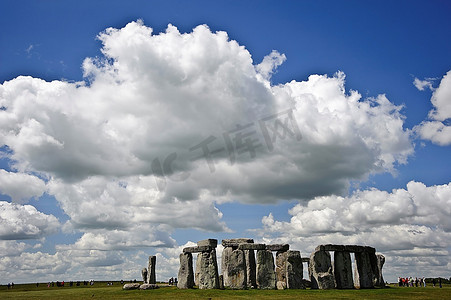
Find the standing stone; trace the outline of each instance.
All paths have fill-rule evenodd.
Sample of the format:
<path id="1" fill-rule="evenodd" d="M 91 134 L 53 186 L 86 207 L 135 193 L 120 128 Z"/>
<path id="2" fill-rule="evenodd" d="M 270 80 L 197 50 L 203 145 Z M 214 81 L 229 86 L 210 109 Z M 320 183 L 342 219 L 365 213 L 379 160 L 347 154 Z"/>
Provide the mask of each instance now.
<path id="1" fill-rule="evenodd" d="M 356 288 L 374 288 L 373 281 L 373 270 L 371 262 L 370 253 L 369 251 L 364 251 L 362 252 L 355 252 L 355 260 L 356 264 L 355 269 L 355 284 Z"/>
<path id="2" fill-rule="evenodd" d="M 256 273 L 256 277 L 257 287 L 260 289 L 276 289 L 276 279 L 274 267 L 274 259 L 271 251 L 267 250 L 257 250 Z"/>
<path id="3" fill-rule="evenodd" d="M 147 283 L 152 284 L 156 284 L 156 276 L 155 272 L 156 262 L 156 256 L 149 256 L 148 273 L 148 278 Z"/>
<path id="4" fill-rule="evenodd" d="M 276 274 L 276 282 L 282 282 L 286 283 L 286 265 L 287 257 L 287 253 L 285 250 L 284 252 L 278 251 L 276 254 L 276 266 L 275 270 Z"/>
<path id="5" fill-rule="evenodd" d="M 288 289 L 300 289 L 304 288 L 303 281 L 303 268 L 302 259 L 299 251 L 294 251 L 290 250 L 287 251 L 286 264 L 286 281 Z"/>
<path id="6" fill-rule="evenodd" d="M 147 268 L 143 268 L 141 274 L 142 272 L 143 283 L 149 283 L 147 282 L 148 278 L 148 273 Z"/>
<path id="7" fill-rule="evenodd" d="M 219 289 L 219 278 L 217 262 L 216 253 L 216 249 L 211 250 L 203 252 L 198 254 L 196 265 L 196 283 L 199 289 Z"/>
<path id="8" fill-rule="evenodd" d="M 180 289 L 186 289 L 193 288 L 194 286 L 194 278 L 193 265 L 192 254 L 190 253 L 184 253 L 180 254 L 180 268 L 178 274 L 178 278 L 177 287 Z"/>
<path id="9" fill-rule="evenodd" d="M 244 250 L 245 259 L 246 267 L 247 287 L 250 288 L 255 288 L 257 287 L 256 280 L 256 263 L 255 259 L 254 250 Z"/>
<path id="10" fill-rule="evenodd" d="M 352 274 L 352 263 L 350 253 L 347 251 L 334 251 L 334 273 L 336 284 L 337 289 L 354 289 L 354 284 Z"/>
<path id="11" fill-rule="evenodd" d="M 312 253 L 310 257 L 309 274 L 311 274 L 311 281 L 312 289 L 331 289 L 335 288 L 334 276 L 332 271 L 331 258 L 329 252 L 320 250 L 322 251 L 316 251 Z"/>
<path id="12" fill-rule="evenodd" d="M 229 286 L 228 279 L 228 272 L 224 271 L 227 270 L 228 266 L 231 256 L 233 249 L 232 247 L 224 247 L 222 254 L 221 262 L 221 266 L 223 278 L 224 286 L 227 287 Z"/>
<path id="13" fill-rule="evenodd" d="M 382 273 L 382 269 L 385 262 L 385 256 L 381 254 L 378 254 L 376 255 L 377 259 L 377 276 L 376 280 L 375 285 L 379 287 L 385 287 L 385 282 Z"/>
<path id="14" fill-rule="evenodd" d="M 222 269 L 225 280 L 224 285 L 232 289 L 247 289 L 247 275 L 245 255 L 244 250 L 235 249 L 234 251 L 231 247 L 226 247 L 223 252 L 222 265 Z"/>

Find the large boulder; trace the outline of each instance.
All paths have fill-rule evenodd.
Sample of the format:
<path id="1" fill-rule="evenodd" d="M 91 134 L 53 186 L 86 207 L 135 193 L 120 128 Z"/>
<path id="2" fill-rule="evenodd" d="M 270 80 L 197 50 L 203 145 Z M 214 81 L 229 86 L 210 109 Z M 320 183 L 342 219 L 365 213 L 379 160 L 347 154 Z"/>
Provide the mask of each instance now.
<path id="1" fill-rule="evenodd" d="M 128 283 L 124 284 L 124 285 L 122 289 L 124 290 L 128 290 L 139 289 L 139 288 L 141 284 L 139 283 Z"/>
<path id="2" fill-rule="evenodd" d="M 148 284 L 144 283 L 146 284 L 141 284 L 139 287 L 140 290 L 157 289 L 160 287 L 156 284 Z"/>

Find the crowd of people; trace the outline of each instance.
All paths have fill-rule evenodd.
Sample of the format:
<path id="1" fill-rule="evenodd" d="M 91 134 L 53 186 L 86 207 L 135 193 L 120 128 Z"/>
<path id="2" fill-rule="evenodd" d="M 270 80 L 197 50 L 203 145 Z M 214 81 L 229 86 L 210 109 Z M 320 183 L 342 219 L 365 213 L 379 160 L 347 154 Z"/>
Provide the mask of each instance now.
<path id="1" fill-rule="evenodd" d="M 415 277 L 414 279 L 411 275 L 410 277 L 398 277 L 398 283 L 399 287 L 426 287 L 427 285 L 425 277 L 419 277 L 421 278 Z M 440 288 L 442 288 L 442 283 L 441 278 L 436 279 L 434 277 L 431 281 L 433 287 L 436 287 L 437 282 L 438 283 Z"/>

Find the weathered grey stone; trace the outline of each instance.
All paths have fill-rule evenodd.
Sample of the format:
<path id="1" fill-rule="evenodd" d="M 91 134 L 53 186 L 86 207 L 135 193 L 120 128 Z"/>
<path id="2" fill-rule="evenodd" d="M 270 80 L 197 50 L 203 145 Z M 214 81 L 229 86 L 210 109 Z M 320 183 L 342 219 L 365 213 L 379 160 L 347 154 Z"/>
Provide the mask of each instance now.
<path id="1" fill-rule="evenodd" d="M 156 265 L 156 256 L 149 256 L 148 273 L 147 278 L 147 283 L 152 284 L 156 284 L 156 275 L 155 271 Z"/>
<path id="2" fill-rule="evenodd" d="M 137 289 L 139 288 L 141 284 L 139 283 L 127 283 L 126 285 L 125 283 L 122 289 L 125 290 L 130 290 Z"/>
<path id="3" fill-rule="evenodd" d="M 209 251 L 202 252 L 198 254 L 196 265 L 195 281 L 199 289 L 219 289 L 219 278 L 217 262 L 216 254 L 216 250 L 214 249 Z"/>
<path id="4" fill-rule="evenodd" d="M 286 284 L 286 267 L 287 255 L 287 251 L 282 252 L 278 251 L 276 255 L 276 265 L 275 269 L 276 275 L 276 282 L 285 282 Z"/>
<path id="5" fill-rule="evenodd" d="M 304 288 L 303 281 L 303 270 L 302 259 L 299 251 L 294 251 L 290 250 L 285 253 L 287 253 L 286 260 L 287 258 L 286 265 L 286 281 L 288 289 L 300 289 Z"/>
<path id="6" fill-rule="evenodd" d="M 223 278 L 223 280 L 224 286 L 228 286 L 228 272 L 223 271 L 226 270 L 227 270 L 229 262 L 233 248 L 231 247 L 225 247 L 223 249 L 221 261 L 221 267 Z"/>
<path id="7" fill-rule="evenodd" d="M 364 247 L 363 246 L 353 245 L 346 245 L 345 244 L 343 252 L 344 251 L 352 252 L 357 253 L 359 253 L 364 251 Z"/>
<path id="8" fill-rule="evenodd" d="M 238 244 L 238 249 L 243 250 L 264 250 L 266 249 L 266 245 L 264 244 L 258 244 L 248 243 Z"/>
<path id="9" fill-rule="evenodd" d="M 215 247 L 207 246 L 194 246 L 190 247 L 186 247 L 183 249 L 183 253 L 194 253 L 205 252 L 209 252 L 216 248 Z"/>
<path id="10" fill-rule="evenodd" d="M 145 283 L 147 283 L 148 277 L 148 273 L 147 268 L 143 268 L 141 272 L 143 281 Z"/>
<path id="11" fill-rule="evenodd" d="M 267 250 L 257 250 L 256 269 L 256 277 L 257 287 L 260 289 L 276 289 L 276 279 L 274 267 L 274 259 L 271 251 Z"/>
<path id="12" fill-rule="evenodd" d="M 150 284 L 144 283 L 146 284 L 141 284 L 139 287 L 140 290 L 157 289 L 160 287 L 156 284 Z"/>
<path id="13" fill-rule="evenodd" d="M 377 269 L 376 280 L 374 285 L 380 287 L 385 287 L 385 283 L 382 272 L 382 269 L 385 262 L 385 256 L 381 254 L 378 254 L 376 255 L 377 259 Z"/>
<path id="14" fill-rule="evenodd" d="M 355 260 L 356 264 L 355 269 L 355 281 L 354 283 L 356 288 L 374 288 L 373 277 L 373 269 L 371 261 L 376 259 L 372 259 L 371 256 L 376 254 L 371 253 L 372 251 L 365 251 L 361 252 L 355 252 Z"/>
<path id="15" fill-rule="evenodd" d="M 193 288 L 194 286 L 194 280 L 193 263 L 192 254 L 190 253 L 184 253 L 180 254 L 180 266 L 178 274 L 178 278 L 177 287 L 180 289 L 184 289 Z"/>
<path id="16" fill-rule="evenodd" d="M 326 244 L 324 245 L 318 245 L 315 249 L 315 251 L 344 251 L 345 246 L 343 245 Z"/>
<path id="17" fill-rule="evenodd" d="M 224 282 L 224 286 L 233 289 L 247 289 L 247 280 L 246 265 L 245 254 L 243 250 L 236 249 L 234 250 L 230 247 L 226 247 L 223 252 L 222 263 L 222 270 L 225 281 Z"/>
<path id="18" fill-rule="evenodd" d="M 354 288 L 354 284 L 352 274 L 352 263 L 351 259 L 350 252 L 346 251 L 334 251 L 334 273 L 336 284 L 337 289 L 350 289 Z"/>
<path id="19" fill-rule="evenodd" d="M 303 257 L 302 260 L 303 263 L 310 263 L 310 258 L 306 257 Z"/>
<path id="20" fill-rule="evenodd" d="M 204 239 L 206 240 L 202 240 L 197 242 L 197 246 L 208 246 L 214 248 L 218 247 L 217 246 L 217 242 L 218 243 L 217 239 Z"/>
<path id="21" fill-rule="evenodd" d="M 238 247 L 239 244 L 248 243 L 254 243 L 254 241 L 253 239 L 245 238 L 238 238 L 234 239 L 223 239 L 222 241 L 222 245 L 225 247 Z"/>
<path id="22" fill-rule="evenodd" d="M 287 288 L 287 286 L 285 282 L 283 281 L 277 281 L 276 286 L 277 289 L 279 290 L 283 290 Z"/>
<path id="23" fill-rule="evenodd" d="M 335 286 L 334 278 L 332 270 L 331 259 L 329 252 L 325 251 L 316 251 L 311 254 L 310 259 L 309 272 L 311 279 L 311 283 L 312 289 L 333 289 Z"/>
<path id="24" fill-rule="evenodd" d="M 289 244 L 274 244 L 270 245 L 266 245 L 266 250 L 273 251 L 281 251 L 281 252 L 289 250 Z"/>
<path id="25" fill-rule="evenodd" d="M 249 288 L 255 288 L 257 287 L 256 280 L 256 264 L 254 252 L 253 250 L 244 250 L 246 265 L 247 286 Z"/>

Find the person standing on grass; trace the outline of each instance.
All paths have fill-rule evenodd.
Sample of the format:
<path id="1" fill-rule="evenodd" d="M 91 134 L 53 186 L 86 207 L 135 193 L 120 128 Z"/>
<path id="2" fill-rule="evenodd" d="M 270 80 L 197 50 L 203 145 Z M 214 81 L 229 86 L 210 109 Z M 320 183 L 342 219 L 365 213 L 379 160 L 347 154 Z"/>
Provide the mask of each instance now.
<path id="1" fill-rule="evenodd" d="M 434 277 L 432 280 L 433 287 L 435 287 L 436 281 Z"/>
<path id="2" fill-rule="evenodd" d="M 439 288 L 442 288 L 442 284 L 441 277 L 439 277 Z"/>

